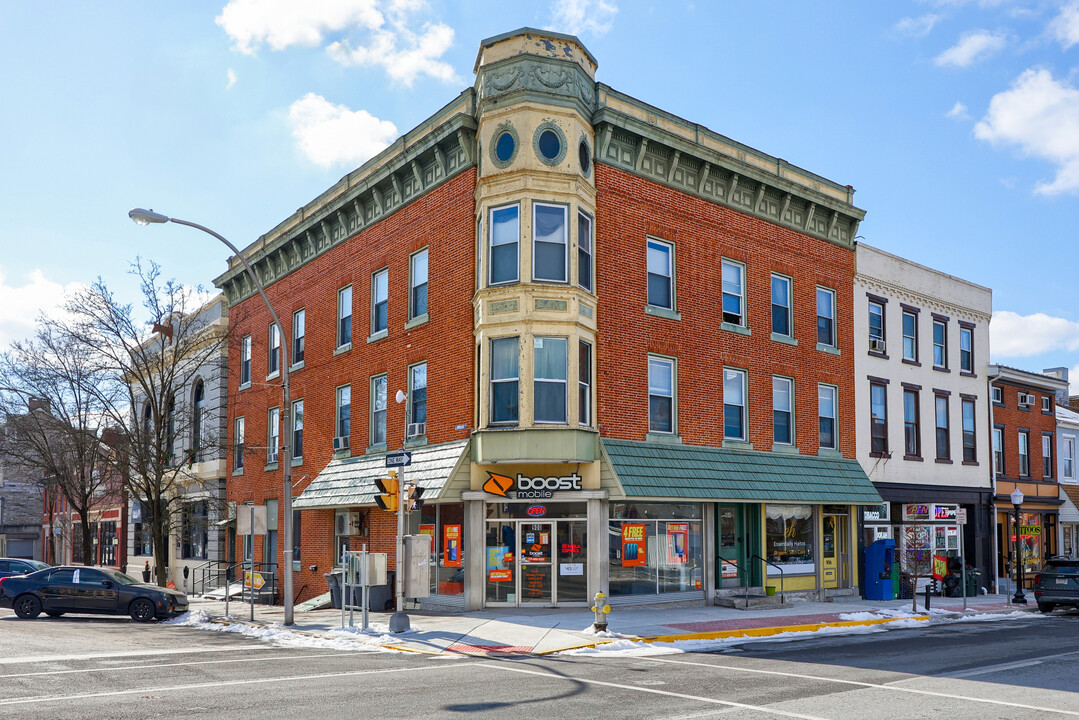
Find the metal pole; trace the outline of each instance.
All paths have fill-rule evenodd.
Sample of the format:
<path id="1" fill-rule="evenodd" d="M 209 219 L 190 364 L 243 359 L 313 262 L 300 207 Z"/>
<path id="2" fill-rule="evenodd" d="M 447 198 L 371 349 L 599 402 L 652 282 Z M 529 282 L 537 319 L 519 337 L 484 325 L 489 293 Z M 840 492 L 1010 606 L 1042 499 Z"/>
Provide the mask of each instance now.
<path id="1" fill-rule="evenodd" d="M 370 594 L 369 590 L 370 584 L 370 556 L 365 542 L 362 549 L 361 582 L 362 618 L 363 630 L 367 631 L 369 624 L 369 613 L 368 615 Z"/>
<path id="2" fill-rule="evenodd" d="M 341 624 L 342 630 L 345 626 L 345 608 L 344 593 L 345 583 L 348 577 L 347 556 L 347 552 L 343 546 L 342 548 L 341 565 L 342 566 L 341 587 L 341 596 L 342 600 L 341 607 Z"/>
<path id="3" fill-rule="evenodd" d="M 284 625 L 294 624 L 293 571 L 293 558 L 294 552 L 292 510 L 292 485 L 291 464 L 292 458 L 291 435 L 291 407 L 289 381 L 289 365 L 291 361 L 290 342 L 284 327 L 269 300 L 264 287 L 250 263 L 237 247 L 221 235 L 210 229 L 197 223 L 170 217 L 169 221 L 200 230 L 216 238 L 228 247 L 244 266 L 249 276 L 260 295 L 278 329 L 281 340 L 281 372 L 283 400 L 281 414 L 283 439 L 281 465 L 283 469 L 284 572 L 283 577 Z"/>
<path id="4" fill-rule="evenodd" d="M 254 545 L 253 541 L 255 533 L 255 506 L 253 502 L 250 506 L 251 553 L 249 562 L 250 572 L 250 584 L 249 588 L 250 598 L 250 619 L 253 623 L 254 617 L 254 592 L 255 588 L 254 567 Z"/>
<path id="5" fill-rule="evenodd" d="M 963 599 L 963 610 L 967 610 L 966 577 L 967 579 L 965 556 L 965 540 L 964 535 L 965 525 L 959 525 L 960 552 L 961 568 L 961 591 Z"/>
<path id="6" fill-rule="evenodd" d="M 405 632 L 410 629 L 409 619 L 404 610 L 403 564 L 404 560 L 405 507 L 407 496 L 404 466 L 398 468 L 397 480 L 398 484 L 397 534 L 395 583 L 396 595 L 396 611 L 390 619 L 390 631 L 396 633 Z"/>

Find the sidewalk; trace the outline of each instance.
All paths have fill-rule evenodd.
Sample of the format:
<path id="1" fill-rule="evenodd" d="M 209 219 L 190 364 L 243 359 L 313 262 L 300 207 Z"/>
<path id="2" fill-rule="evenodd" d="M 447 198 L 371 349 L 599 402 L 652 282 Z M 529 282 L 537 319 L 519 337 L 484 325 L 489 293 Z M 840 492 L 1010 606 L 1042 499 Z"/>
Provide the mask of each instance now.
<path id="1" fill-rule="evenodd" d="M 911 599 L 877 602 L 856 598 L 839 602 L 797 602 L 794 607 L 744 611 L 718 607 L 677 607 L 649 606 L 615 607 L 608 618 L 608 632 L 600 635 L 592 631 L 593 613 L 586 609 L 497 609 L 442 615 L 409 610 L 411 630 L 394 636 L 388 632 L 389 612 L 370 613 L 370 631 L 360 632 L 361 611 L 354 611 L 355 628 L 342 628 L 342 611 L 329 609 L 294 613 L 294 626 L 283 627 L 283 607 L 256 605 L 252 623 L 249 605 L 230 602 L 230 617 L 225 616 L 225 602 L 191 598 L 191 618 L 179 621 L 184 624 L 242 625 L 263 630 L 260 636 L 273 641 L 288 633 L 302 638 L 349 639 L 375 649 L 430 653 L 471 654 L 544 654 L 600 646 L 617 641 L 668 643 L 768 636 L 783 633 L 830 631 L 904 621 L 903 626 L 961 619 L 991 619 L 1020 611 L 1036 611 L 1036 605 L 1013 606 L 1003 594 L 968 598 L 965 613 L 962 598 L 931 598 L 931 609 L 927 614 L 919 600 L 918 613 L 912 612 Z"/>

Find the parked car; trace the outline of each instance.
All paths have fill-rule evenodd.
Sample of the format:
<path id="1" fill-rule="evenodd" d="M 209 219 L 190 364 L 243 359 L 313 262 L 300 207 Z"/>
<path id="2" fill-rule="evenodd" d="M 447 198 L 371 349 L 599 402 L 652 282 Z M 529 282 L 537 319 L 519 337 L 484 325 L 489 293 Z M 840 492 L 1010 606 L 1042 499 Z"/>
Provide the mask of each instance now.
<path id="1" fill-rule="evenodd" d="M 1039 610 L 1044 613 L 1048 613 L 1058 606 L 1079 607 L 1079 559 L 1073 558 L 1058 557 L 1048 559 L 1043 568 L 1036 574 L 1034 582 L 1034 592 Z"/>
<path id="2" fill-rule="evenodd" d="M 187 596 L 179 591 L 145 583 L 112 569 L 75 566 L 60 566 L 47 568 L 25 575 L 0 578 L 0 607 L 12 608 L 20 619 L 33 619 L 43 612 L 52 617 L 58 617 L 66 613 L 129 614 L 135 621 L 146 622 L 182 614 L 188 610 Z"/>
<path id="3" fill-rule="evenodd" d="M 30 573 L 50 567 L 47 563 L 34 560 L 15 558 L 0 558 L 0 578 L 7 577 L 13 575 L 21 575 Z"/>

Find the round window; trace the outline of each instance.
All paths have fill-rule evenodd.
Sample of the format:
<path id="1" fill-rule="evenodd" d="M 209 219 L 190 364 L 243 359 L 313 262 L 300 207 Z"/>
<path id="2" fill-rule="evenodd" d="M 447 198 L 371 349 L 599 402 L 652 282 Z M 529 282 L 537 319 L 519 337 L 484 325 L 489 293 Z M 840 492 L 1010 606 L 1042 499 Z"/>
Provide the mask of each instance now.
<path id="1" fill-rule="evenodd" d="M 589 148 L 587 143 L 582 139 L 579 146 L 579 161 L 582 174 L 587 175 L 589 174 L 591 161 Z"/>
<path id="2" fill-rule="evenodd" d="M 547 129 L 541 133 L 538 144 L 540 152 L 547 160 L 556 160 L 562 152 L 561 141 L 557 133 L 551 129 Z"/>
<path id="3" fill-rule="evenodd" d="M 510 161 L 513 156 L 515 149 L 515 140 L 512 134 L 507 131 L 503 131 L 496 140 L 495 151 L 495 155 L 499 162 L 505 163 Z"/>

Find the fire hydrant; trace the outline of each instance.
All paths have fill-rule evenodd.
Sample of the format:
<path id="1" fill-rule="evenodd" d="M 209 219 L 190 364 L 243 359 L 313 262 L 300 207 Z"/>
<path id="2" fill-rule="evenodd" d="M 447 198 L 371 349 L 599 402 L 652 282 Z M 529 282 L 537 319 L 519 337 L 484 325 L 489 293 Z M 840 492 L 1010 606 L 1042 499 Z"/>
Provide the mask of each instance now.
<path id="1" fill-rule="evenodd" d="M 605 602 L 607 596 L 602 592 L 597 592 L 594 598 L 594 605 L 590 608 L 595 614 L 595 618 L 593 628 L 597 631 L 601 632 L 607 630 L 607 616 L 611 611 L 610 605 Z"/>

